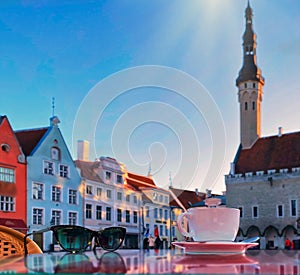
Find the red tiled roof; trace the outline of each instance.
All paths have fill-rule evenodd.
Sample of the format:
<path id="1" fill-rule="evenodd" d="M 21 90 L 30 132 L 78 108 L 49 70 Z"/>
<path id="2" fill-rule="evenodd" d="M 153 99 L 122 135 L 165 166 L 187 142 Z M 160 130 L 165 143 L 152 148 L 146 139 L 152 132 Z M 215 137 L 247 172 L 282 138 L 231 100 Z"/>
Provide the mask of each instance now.
<path id="1" fill-rule="evenodd" d="M 170 190 L 174 193 L 173 194 L 177 196 L 177 197 L 186 209 L 190 207 L 193 203 L 194 204 L 198 203 L 202 201 L 206 194 L 204 193 L 199 192 L 198 195 L 197 195 L 195 191 L 186 190 L 178 189 L 171 187 L 170 186 Z M 172 195 L 169 196 L 170 200 L 170 206 L 173 206 L 180 207 L 174 199 Z"/>
<path id="2" fill-rule="evenodd" d="M 135 174 L 128 172 L 126 176 L 126 183 L 132 186 L 136 189 L 138 190 L 141 188 L 157 188 L 152 178 L 145 176 Z"/>
<path id="3" fill-rule="evenodd" d="M 15 134 L 25 155 L 27 156 L 30 155 L 30 154 L 41 139 L 44 135 L 48 129 L 48 127 L 44 128 L 25 130 L 15 131 Z"/>
<path id="4" fill-rule="evenodd" d="M 285 134 L 281 136 L 274 136 L 266 137 L 258 139 L 254 145 L 249 149 L 243 149 L 238 153 L 235 168 L 235 174 L 243 174 L 247 172 L 265 171 L 270 170 L 277 169 L 275 170 L 287 168 L 290 169 L 294 167 L 300 167 L 300 132 L 295 132 L 293 133 Z"/>

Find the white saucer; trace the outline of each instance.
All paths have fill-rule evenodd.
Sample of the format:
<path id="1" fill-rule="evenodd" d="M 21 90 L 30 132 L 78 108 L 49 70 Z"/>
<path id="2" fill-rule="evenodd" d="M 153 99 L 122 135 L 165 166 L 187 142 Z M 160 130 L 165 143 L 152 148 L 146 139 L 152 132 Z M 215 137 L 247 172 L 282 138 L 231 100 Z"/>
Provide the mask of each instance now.
<path id="1" fill-rule="evenodd" d="M 172 242 L 172 244 L 178 247 L 183 248 L 185 253 L 188 254 L 244 254 L 247 249 L 258 245 L 258 243 L 233 242 L 228 242 L 224 241 L 220 242 L 208 241 L 210 242 Z"/>

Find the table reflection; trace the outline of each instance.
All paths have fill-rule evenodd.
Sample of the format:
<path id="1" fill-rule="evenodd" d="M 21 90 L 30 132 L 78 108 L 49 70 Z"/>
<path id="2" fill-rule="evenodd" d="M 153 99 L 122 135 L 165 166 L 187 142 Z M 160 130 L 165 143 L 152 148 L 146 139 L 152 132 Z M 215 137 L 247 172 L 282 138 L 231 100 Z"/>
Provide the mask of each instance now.
<path id="1" fill-rule="evenodd" d="M 77 273 L 98 273 L 111 274 L 109 273 L 118 274 L 124 274 L 127 272 L 125 263 L 122 256 L 115 252 L 107 252 L 102 254 L 99 258 L 92 254 L 87 253 L 79 254 L 80 253 L 75 254 L 71 253 L 63 254 L 40 254 L 32 255 L 28 256 L 25 260 L 25 264 L 29 272 L 48 273 L 68 273 L 72 274 Z"/>
<path id="2" fill-rule="evenodd" d="M 100 251 L 97 257 L 90 251 L 83 254 L 69 254 L 62 252 L 48 253 L 32 255 L 28 255 L 26 259 L 22 257 L 11 257 L 0 260 L 0 273 L 46 273 L 51 274 L 63 273 L 116 274 L 212 274 L 261 274 L 296 275 L 300 274 L 300 251 L 274 250 L 248 250 L 246 254 L 202 255 L 184 255 L 181 249 L 165 250 L 152 250 L 148 251 L 138 250 L 124 250 L 116 252 L 106 252 Z"/>

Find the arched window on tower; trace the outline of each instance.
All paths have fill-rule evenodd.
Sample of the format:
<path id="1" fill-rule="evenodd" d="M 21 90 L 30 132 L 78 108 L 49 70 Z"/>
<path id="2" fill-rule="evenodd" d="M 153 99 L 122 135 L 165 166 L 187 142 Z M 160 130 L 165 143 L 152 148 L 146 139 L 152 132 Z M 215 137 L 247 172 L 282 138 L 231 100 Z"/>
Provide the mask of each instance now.
<path id="1" fill-rule="evenodd" d="M 255 101 L 253 101 L 252 104 L 252 110 L 255 110 Z"/>
<path id="2" fill-rule="evenodd" d="M 247 112 L 248 108 L 248 104 L 249 103 L 245 102 L 245 109 Z"/>

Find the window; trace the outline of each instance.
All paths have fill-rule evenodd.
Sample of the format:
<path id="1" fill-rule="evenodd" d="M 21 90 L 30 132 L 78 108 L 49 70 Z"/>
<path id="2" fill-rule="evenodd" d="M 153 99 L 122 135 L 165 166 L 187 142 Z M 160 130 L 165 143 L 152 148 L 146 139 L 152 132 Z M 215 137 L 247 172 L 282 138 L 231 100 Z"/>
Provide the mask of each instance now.
<path id="1" fill-rule="evenodd" d="M 133 214 L 133 223 L 135 223 L 136 224 L 138 219 L 137 212 L 138 211 L 134 211 Z"/>
<path id="2" fill-rule="evenodd" d="M 10 146 L 7 144 L 1 144 L 1 147 L 2 151 L 7 152 L 11 151 L 10 150 Z"/>
<path id="3" fill-rule="evenodd" d="M 240 218 L 243 218 L 244 213 L 243 212 L 243 207 L 238 207 L 238 208 L 240 211 Z"/>
<path id="4" fill-rule="evenodd" d="M 130 195 L 128 193 L 126 196 L 126 202 L 130 202 Z"/>
<path id="5" fill-rule="evenodd" d="M 165 196 L 165 204 L 169 204 L 169 197 L 167 196 Z"/>
<path id="6" fill-rule="evenodd" d="M 163 225 L 160 225 L 159 228 L 159 233 L 162 237 L 163 233 Z"/>
<path id="7" fill-rule="evenodd" d="M 117 200 L 122 201 L 122 193 L 121 192 L 117 192 Z"/>
<path id="8" fill-rule="evenodd" d="M 69 204 L 77 204 L 77 190 L 69 189 Z"/>
<path id="9" fill-rule="evenodd" d="M 56 160 L 60 160 L 60 150 L 56 147 L 52 147 L 51 150 L 51 159 Z"/>
<path id="10" fill-rule="evenodd" d="M 256 88 L 256 84 L 254 82 L 253 84 L 253 88 Z"/>
<path id="11" fill-rule="evenodd" d="M 44 174 L 53 175 L 54 175 L 54 163 L 49 161 L 44 161 L 43 164 L 43 168 Z"/>
<path id="12" fill-rule="evenodd" d="M 97 220 L 101 220 L 102 218 L 102 206 L 98 205 L 96 207 L 96 218 Z"/>
<path id="13" fill-rule="evenodd" d="M 15 211 L 15 199 L 14 197 L 4 196 L 0 196 L 0 210 L 3 211 L 11 212 Z"/>
<path id="14" fill-rule="evenodd" d="M 102 188 L 97 188 L 97 197 L 100 198 L 101 198 L 102 192 Z"/>
<path id="15" fill-rule="evenodd" d="M 123 183 L 122 175 L 117 175 L 117 183 Z"/>
<path id="16" fill-rule="evenodd" d="M 1 167 L 0 168 L 0 181 L 5 182 L 11 183 L 15 183 L 15 173 L 14 169 L 7 168 Z"/>
<path id="17" fill-rule="evenodd" d="M 277 217 L 283 217 L 284 215 L 283 209 L 283 205 L 277 205 Z"/>
<path id="18" fill-rule="evenodd" d="M 60 164 L 59 167 L 59 175 L 64 178 L 70 178 L 70 171 L 69 166 Z"/>
<path id="19" fill-rule="evenodd" d="M 122 221 L 122 210 L 121 209 L 117 209 L 117 221 L 120 222 Z"/>
<path id="20" fill-rule="evenodd" d="M 157 201 L 157 193 L 154 192 L 153 195 L 153 200 L 156 201 Z"/>
<path id="21" fill-rule="evenodd" d="M 108 199 L 112 197 L 112 191 L 111 190 L 107 190 L 106 194 Z"/>
<path id="22" fill-rule="evenodd" d="M 296 205 L 296 201 L 297 200 L 293 199 L 290 201 L 290 205 L 291 209 L 290 208 L 291 213 L 290 211 L 292 217 L 295 217 L 297 213 Z"/>
<path id="23" fill-rule="evenodd" d="M 163 195 L 159 195 L 159 202 L 163 202 Z"/>
<path id="24" fill-rule="evenodd" d="M 167 226 L 165 226 L 165 236 L 168 236 L 169 234 Z"/>
<path id="25" fill-rule="evenodd" d="M 32 198 L 38 200 L 42 200 L 43 198 L 43 193 L 44 185 L 40 183 L 33 183 L 32 186 Z"/>
<path id="26" fill-rule="evenodd" d="M 156 218 L 157 220 L 158 216 L 158 209 L 156 208 L 154 208 L 154 218 Z"/>
<path id="27" fill-rule="evenodd" d="M 171 220 L 174 221 L 176 220 L 176 215 L 174 211 L 171 211 Z"/>
<path id="28" fill-rule="evenodd" d="M 159 209 L 159 218 L 162 219 L 163 215 L 163 209 Z"/>
<path id="29" fill-rule="evenodd" d="M 254 218 L 258 218 L 258 206 L 253 206 L 252 211 L 252 217 Z"/>
<path id="30" fill-rule="evenodd" d="M 164 214 L 164 219 L 167 220 L 168 218 L 168 211 L 169 210 L 165 209 Z"/>
<path id="31" fill-rule="evenodd" d="M 255 105 L 256 105 L 254 101 L 252 103 L 252 110 L 255 110 Z"/>
<path id="32" fill-rule="evenodd" d="M 56 225 L 60 225 L 61 223 L 61 211 L 57 210 L 53 210 L 52 213 L 52 217 L 51 221 L 53 221 L 53 224 Z"/>
<path id="33" fill-rule="evenodd" d="M 60 202 L 61 200 L 61 187 L 57 186 L 52 186 L 52 201 Z"/>
<path id="34" fill-rule="evenodd" d="M 75 212 L 69 212 L 68 219 L 69 226 L 70 225 L 76 225 L 77 223 L 77 213 Z"/>
<path id="35" fill-rule="evenodd" d="M 106 176 L 105 176 L 107 181 L 110 181 L 111 177 L 111 172 L 106 171 Z"/>
<path id="36" fill-rule="evenodd" d="M 93 194 L 92 190 L 92 186 L 90 185 L 86 185 L 86 194 L 88 195 L 92 195 Z"/>
<path id="37" fill-rule="evenodd" d="M 249 103 L 245 102 L 245 109 L 247 112 L 248 108 L 248 104 Z"/>
<path id="38" fill-rule="evenodd" d="M 129 223 L 130 223 L 130 211 L 128 210 L 126 210 L 126 222 Z"/>
<path id="39" fill-rule="evenodd" d="M 176 231 L 174 226 L 172 226 L 171 229 L 172 233 L 171 231 L 172 237 L 175 237 Z"/>
<path id="40" fill-rule="evenodd" d="M 42 225 L 43 223 L 43 209 L 33 208 L 32 216 L 32 220 L 33 224 L 38 225 Z"/>
<path id="41" fill-rule="evenodd" d="M 92 205 L 90 204 L 86 204 L 86 219 L 91 219 L 92 217 Z"/>
<path id="42" fill-rule="evenodd" d="M 247 88 L 247 83 L 245 83 L 244 86 L 244 88 Z"/>
<path id="43" fill-rule="evenodd" d="M 134 194 L 133 199 L 134 204 L 137 204 L 137 196 L 135 195 Z"/>
<path id="44" fill-rule="evenodd" d="M 150 212 L 149 207 L 145 207 L 146 214 L 145 215 L 148 219 L 150 216 Z"/>
<path id="45" fill-rule="evenodd" d="M 111 207 L 106 207 L 106 219 L 107 221 L 111 221 Z"/>

